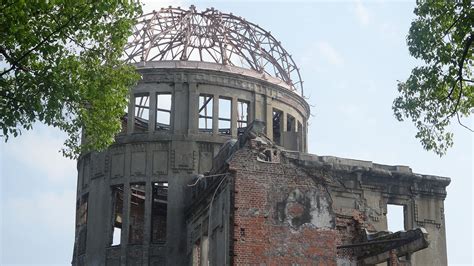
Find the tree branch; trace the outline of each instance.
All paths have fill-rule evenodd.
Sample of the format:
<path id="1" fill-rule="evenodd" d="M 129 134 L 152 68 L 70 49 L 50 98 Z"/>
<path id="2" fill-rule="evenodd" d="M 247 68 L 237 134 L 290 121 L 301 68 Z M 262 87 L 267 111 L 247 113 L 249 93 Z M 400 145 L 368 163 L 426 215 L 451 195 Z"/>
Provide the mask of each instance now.
<path id="1" fill-rule="evenodd" d="M 13 61 L 14 61 L 8 54 L 6 50 L 3 46 L 0 46 L 0 52 L 5 58 L 12 66 L 14 68 L 18 68 L 26 72 L 30 69 L 25 68 L 25 67 L 18 63 L 15 64 Z"/>
<path id="2" fill-rule="evenodd" d="M 30 49 L 17 59 L 10 63 L 12 66 L 8 69 L 0 73 L 0 77 L 8 73 L 17 67 L 23 59 L 24 59 L 30 54 L 37 49 L 42 45 L 49 41 L 52 36 L 58 33 L 62 30 L 67 27 L 75 17 L 77 16 L 73 15 L 67 20 L 67 22 L 57 28 L 49 34 L 40 42 L 36 45 Z"/>
<path id="3" fill-rule="evenodd" d="M 457 118 L 457 120 L 459 124 L 468 130 L 472 132 L 474 132 L 474 130 L 467 126 L 463 124 L 460 120 L 459 114 L 457 113 L 456 112 Z"/>

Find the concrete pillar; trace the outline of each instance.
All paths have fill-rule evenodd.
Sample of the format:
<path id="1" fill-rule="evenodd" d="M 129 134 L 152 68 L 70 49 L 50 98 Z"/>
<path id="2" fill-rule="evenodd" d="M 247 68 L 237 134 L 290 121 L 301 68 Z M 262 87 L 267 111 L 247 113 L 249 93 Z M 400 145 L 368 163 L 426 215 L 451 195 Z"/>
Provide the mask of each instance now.
<path id="1" fill-rule="evenodd" d="M 199 107 L 199 95 L 197 91 L 197 84 L 195 83 L 189 83 L 188 96 L 189 109 L 188 110 L 188 134 L 196 134 L 198 129 L 198 112 L 197 114 Z M 182 108 L 181 107 L 181 105 L 177 106 L 177 102 L 175 101 L 173 96 L 173 109 Z M 175 111 L 173 110 L 172 115 L 174 115 Z"/>
<path id="2" fill-rule="evenodd" d="M 133 133 L 134 129 L 134 119 L 135 113 L 134 115 L 135 103 L 135 96 L 132 91 L 131 95 L 130 93 L 130 98 L 128 106 L 127 123 L 127 134 L 129 135 Z"/>
<path id="3" fill-rule="evenodd" d="M 232 97 L 231 108 L 231 134 L 232 138 L 237 138 L 237 133 L 238 135 L 237 128 L 237 122 L 238 118 L 237 116 L 238 112 L 237 107 L 237 102 L 238 100 L 236 96 Z"/>
<path id="4" fill-rule="evenodd" d="M 273 139 L 273 111 L 272 100 L 271 96 L 266 95 L 265 97 L 266 109 L 265 116 L 266 130 L 266 134 L 268 138 Z"/>
<path id="5" fill-rule="evenodd" d="M 149 119 L 148 128 L 149 134 L 153 134 L 154 130 L 155 132 L 156 122 L 156 116 L 157 100 L 157 96 L 156 92 L 152 91 L 149 96 L 149 109 L 150 107 L 149 114 Z"/>
<path id="6" fill-rule="evenodd" d="M 215 137 L 216 136 L 219 134 L 218 128 L 219 130 L 219 119 L 218 121 L 219 115 L 219 96 L 218 94 L 214 94 L 213 96 L 213 100 L 212 119 L 212 133 Z"/>
<path id="7" fill-rule="evenodd" d="M 123 205 L 124 203 L 123 210 L 122 224 L 121 237 L 121 254 L 120 258 L 121 264 L 122 266 L 126 266 L 127 262 L 127 249 L 129 238 L 128 239 L 129 233 L 129 225 L 130 203 L 130 196 L 131 194 L 130 183 L 126 182 L 124 185 L 124 190 L 123 197 L 124 195 Z"/>

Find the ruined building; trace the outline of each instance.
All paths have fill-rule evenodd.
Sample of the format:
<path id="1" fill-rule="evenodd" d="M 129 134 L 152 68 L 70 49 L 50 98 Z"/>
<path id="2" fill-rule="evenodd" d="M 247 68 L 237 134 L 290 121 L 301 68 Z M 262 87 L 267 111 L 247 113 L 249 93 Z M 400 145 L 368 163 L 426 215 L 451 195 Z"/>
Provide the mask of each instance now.
<path id="1" fill-rule="evenodd" d="M 188 10 L 170 7 L 140 17 L 125 51 L 128 61 L 136 66 L 143 79 L 131 90 L 128 112 L 123 119 L 123 129 L 112 146 L 106 151 L 83 154 L 78 161 L 78 177 L 76 223 L 73 265 L 372 265 L 383 263 L 393 265 L 447 265 L 443 205 L 449 178 L 415 174 L 409 167 L 381 165 L 371 162 L 307 154 L 307 125 L 310 109 L 303 97 L 303 87 L 298 69 L 290 56 L 269 32 L 239 17 L 212 9 L 199 12 L 193 7 Z M 387 208 L 390 204 L 402 206 L 405 231 L 387 232 Z"/>

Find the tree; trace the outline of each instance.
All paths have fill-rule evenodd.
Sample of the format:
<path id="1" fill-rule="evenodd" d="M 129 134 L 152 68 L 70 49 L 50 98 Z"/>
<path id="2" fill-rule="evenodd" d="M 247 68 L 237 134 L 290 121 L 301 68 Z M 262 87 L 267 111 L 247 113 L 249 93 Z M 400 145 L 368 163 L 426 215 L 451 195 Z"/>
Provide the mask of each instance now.
<path id="1" fill-rule="evenodd" d="M 414 11 L 417 16 L 411 25 L 407 39 L 410 54 L 416 58 L 424 61 L 425 65 L 414 68 L 406 81 L 397 83 L 400 96 L 395 99 L 393 105 L 394 114 L 400 122 L 409 117 L 418 129 L 416 136 L 426 150 L 431 150 L 441 156 L 445 154 L 447 149 L 453 145 L 453 134 L 446 129 L 454 118 L 462 126 L 471 131 L 473 130 L 462 123 L 462 118 L 472 114 L 474 105 L 473 55 L 474 45 L 474 10 L 470 0 L 460 1 L 419 1 Z"/>
<path id="2" fill-rule="evenodd" d="M 121 128 L 120 118 L 126 108 L 129 88 L 135 84 L 139 77 L 134 68 L 124 63 L 120 58 L 136 17 L 141 13 L 141 5 L 136 1 L 90 0 L 43 0 L 37 1 L 7 0 L 0 3 L 0 125 L 6 142 L 10 136 L 18 136 L 22 130 L 28 130 L 38 121 L 59 128 L 68 134 L 63 151 L 64 155 L 73 158 L 87 150 L 105 148 L 112 143 L 115 135 Z M 87 141 L 81 145 L 82 135 Z"/>

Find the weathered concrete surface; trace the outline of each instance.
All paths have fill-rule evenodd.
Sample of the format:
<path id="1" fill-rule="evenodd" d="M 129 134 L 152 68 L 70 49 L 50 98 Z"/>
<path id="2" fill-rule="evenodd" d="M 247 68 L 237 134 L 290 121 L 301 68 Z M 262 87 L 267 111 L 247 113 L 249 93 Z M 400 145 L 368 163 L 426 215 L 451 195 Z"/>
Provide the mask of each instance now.
<path id="1" fill-rule="evenodd" d="M 272 136 L 272 110 L 275 108 L 292 117 L 302 125 L 298 132 L 291 132 L 299 129 L 295 125 L 290 133 L 299 134 L 297 145 L 293 142 L 286 147 L 303 151 L 307 149 L 305 139 L 309 114 L 309 106 L 300 96 L 270 79 L 265 79 L 250 70 L 244 71 L 223 71 L 222 66 L 213 64 L 199 65 L 189 68 L 190 64 L 169 68 L 158 62 L 137 67 L 143 79 L 131 92 L 130 98 L 146 95 L 150 96 L 148 121 L 135 119 L 135 101 L 130 101 L 128 115 L 124 121 L 124 129 L 116 138 L 115 144 L 105 151 L 100 153 L 94 152 L 82 155 L 78 161 L 78 185 L 77 189 L 78 211 L 81 197 L 88 195 L 87 214 L 87 223 L 76 228 L 76 240 L 72 265 L 164 265 L 182 265 L 187 263 L 188 242 L 186 233 L 185 210 L 191 200 L 187 186 L 195 175 L 211 170 L 213 159 L 222 143 L 238 136 L 236 108 L 239 100 L 248 103 L 248 123 L 256 118 L 265 120 L 270 124 L 266 129 L 267 135 Z M 223 97 L 231 100 L 232 110 L 230 135 L 221 135 L 218 130 L 218 100 L 214 101 L 213 127 L 211 132 L 201 132 L 198 128 L 199 95 L 211 95 L 216 99 Z M 167 241 L 160 243 L 151 243 L 151 226 L 152 186 L 154 182 L 168 182 Z M 141 244 L 131 244 L 135 240 L 129 239 L 129 226 L 133 224 L 136 218 L 130 209 L 133 184 L 143 184 L 145 197 L 144 215 L 139 217 L 143 222 L 143 236 L 139 236 Z M 122 186 L 124 192 L 121 243 L 117 246 L 111 246 L 114 220 L 112 187 L 118 185 Z M 172 94 L 170 126 L 170 130 L 156 130 L 156 96 L 159 92 Z M 286 127 L 282 126 L 282 135 L 286 135 Z M 219 256 L 223 253 L 209 250 Z M 285 140 L 280 144 L 285 146 Z"/>

